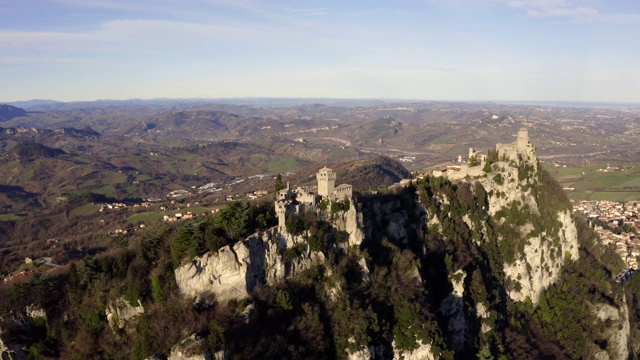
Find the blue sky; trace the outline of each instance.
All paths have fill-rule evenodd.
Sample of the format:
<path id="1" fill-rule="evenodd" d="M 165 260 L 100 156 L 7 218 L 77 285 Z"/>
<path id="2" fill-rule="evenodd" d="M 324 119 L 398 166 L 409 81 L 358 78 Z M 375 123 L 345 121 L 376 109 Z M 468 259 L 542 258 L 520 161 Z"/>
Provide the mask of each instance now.
<path id="1" fill-rule="evenodd" d="M 302 97 L 423 99 L 428 100 L 531 100 L 640 102 L 640 2 L 636 0 L 333 0 L 318 1 L 306 0 L 125 0 L 0 0 L 0 102 L 44 98 L 64 101 L 139 98 Z"/>

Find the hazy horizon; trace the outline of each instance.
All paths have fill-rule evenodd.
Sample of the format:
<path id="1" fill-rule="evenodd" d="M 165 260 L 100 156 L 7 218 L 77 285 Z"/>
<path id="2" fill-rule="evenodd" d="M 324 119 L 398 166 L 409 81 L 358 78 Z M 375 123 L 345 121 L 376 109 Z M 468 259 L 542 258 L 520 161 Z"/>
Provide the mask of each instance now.
<path id="1" fill-rule="evenodd" d="M 640 102 L 612 102 L 590 101 L 518 100 L 442 100 L 420 99 L 386 98 L 341 98 L 319 97 L 232 97 L 226 98 L 221 97 L 217 98 L 144 98 L 110 99 L 78 100 L 63 101 L 52 99 L 34 99 L 11 101 L 0 101 L 0 105 L 7 104 L 19 107 L 22 106 L 27 108 L 37 106 L 52 104 L 71 104 L 123 102 L 175 102 L 214 103 L 236 105 L 253 105 L 258 104 L 272 106 L 284 106 L 320 104 L 327 105 L 335 105 L 339 106 L 344 103 L 379 103 L 383 104 L 404 103 L 425 104 L 429 103 L 440 104 L 444 103 L 459 104 L 477 104 L 512 105 L 521 106 L 532 105 L 556 107 L 580 107 L 584 108 L 599 107 L 640 107 Z"/>

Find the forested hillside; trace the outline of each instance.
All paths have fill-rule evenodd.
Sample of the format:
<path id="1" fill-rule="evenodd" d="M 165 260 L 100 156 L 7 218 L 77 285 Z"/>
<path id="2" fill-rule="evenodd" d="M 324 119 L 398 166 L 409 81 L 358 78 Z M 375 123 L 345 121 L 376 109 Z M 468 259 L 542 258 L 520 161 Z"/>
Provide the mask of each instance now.
<path id="1" fill-rule="evenodd" d="M 404 188 L 320 206 L 318 211 L 299 215 L 287 222 L 287 229 L 275 227 L 272 204 L 235 203 L 217 214 L 181 225 L 168 225 L 112 240 L 118 250 L 15 285 L 0 287 L 1 339 L 5 348 L 23 347 L 30 357 L 139 359 L 211 353 L 221 358 L 251 359 L 368 358 L 531 359 L 627 358 L 637 332 L 637 299 L 625 298 L 623 287 L 612 280 L 606 251 L 598 246 L 590 226 L 579 219 L 557 220 L 567 209 L 568 201 L 555 181 L 538 166 L 522 159 L 518 162 L 495 161 L 480 178 L 453 183 L 443 177 L 425 177 Z M 209 271 L 215 276 L 199 285 L 201 293 L 196 297 L 180 289 L 197 289 L 195 281 Z M 238 291 L 222 286 L 231 278 L 247 287 Z M 530 242 L 539 241 L 545 254 L 529 251 Z M 630 323 L 625 300 L 632 300 L 633 310 Z M 510 200 L 510 190 L 519 187 L 518 197 Z M 577 248 L 572 248 L 572 234 L 576 236 Z M 183 276 L 191 268 L 194 276 Z M 496 204 L 510 204 L 497 210 Z"/>

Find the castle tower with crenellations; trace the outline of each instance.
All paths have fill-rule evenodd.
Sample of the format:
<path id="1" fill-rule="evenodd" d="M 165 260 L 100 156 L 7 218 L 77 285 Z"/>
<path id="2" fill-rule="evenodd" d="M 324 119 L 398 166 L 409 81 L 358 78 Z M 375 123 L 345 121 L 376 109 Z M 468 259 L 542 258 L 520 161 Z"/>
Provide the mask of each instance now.
<path id="1" fill-rule="evenodd" d="M 287 213 L 287 209 L 289 202 L 286 200 L 276 200 L 275 203 L 275 210 L 278 220 L 279 225 L 280 227 L 284 227 L 286 219 Z"/>
<path id="2" fill-rule="evenodd" d="M 516 140 L 514 143 L 504 144 L 500 143 L 496 144 L 496 148 L 500 161 L 511 160 L 518 162 L 520 158 L 525 158 L 531 160 L 537 160 L 535 153 L 535 147 L 529 142 L 528 129 L 526 128 L 521 128 L 518 132 Z M 537 161 L 530 161 L 535 164 Z"/>
<path id="3" fill-rule="evenodd" d="M 336 174 L 333 170 L 326 167 L 320 169 L 316 175 L 318 184 L 318 195 L 328 198 L 332 196 L 334 192 L 335 186 Z"/>
<path id="4" fill-rule="evenodd" d="M 317 203 L 322 200 L 333 201 L 341 201 L 347 199 L 351 199 L 353 195 L 352 185 L 346 184 L 342 184 L 336 187 L 335 185 L 336 177 L 336 172 L 326 166 L 317 172 L 316 176 L 317 180 L 317 193 L 312 192 L 308 187 L 299 187 L 293 190 L 287 182 L 287 186 L 276 194 L 276 199 L 274 204 L 279 226 L 282 228 L 286 228 L 286 220 L 289 215 L 296 214 L 306 211 L 315 211 Z"/>
<path id="5" fill-rule="evenodd" d="M 521 128 L 516 135 L 516 141 L 511 143 L 497 143 L 495 148 L 498 154 L 498 162 L 513 162 L 518 165 L 524 162 L 532 166 L 537 172 L 537 159 L 535 147 L 529 141 L 528 128 Z M 485 174 L 483 165 L 486 160 L 486 156 L 473 150 L 473 148 L 469 148 L 469 164 L 461 163 L 461 156 L 457 157 L 460 164 L 441 170 L 434 170 L 435 176 L 445 176 L 452 180 L 457 180 L 462 179 L 468 176 L 481 176 Z M 471 160 L 474 155 L 481 164 L 477 166 L 471 166 Z"/>
<path id="6" fill-rule="evenodd" d="M 516 143 L 517 149 L 520 151 L 526 151 L 527 147 L 527 145 L 531 145 L 529 144 L 528 129 L 526 128 L 521 128 L 518 133 Z"/>

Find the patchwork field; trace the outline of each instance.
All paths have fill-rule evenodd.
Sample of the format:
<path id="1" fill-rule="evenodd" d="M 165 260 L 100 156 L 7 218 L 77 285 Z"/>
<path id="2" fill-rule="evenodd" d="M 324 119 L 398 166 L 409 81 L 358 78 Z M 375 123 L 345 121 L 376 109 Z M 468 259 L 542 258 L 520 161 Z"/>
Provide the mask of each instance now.
<path id="1" fill-rule="evenodd" d="M 574 200 L 601 200 L 624 201 L 633 201 L 640 200 L 640 164 L 597 164 L 580 167 L 567 167 L 555 166 L 550 163 L 542 164 L 560 183 L 564 188 L 570 188 L 566 190 L 570 198 Z"/>

